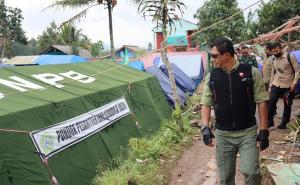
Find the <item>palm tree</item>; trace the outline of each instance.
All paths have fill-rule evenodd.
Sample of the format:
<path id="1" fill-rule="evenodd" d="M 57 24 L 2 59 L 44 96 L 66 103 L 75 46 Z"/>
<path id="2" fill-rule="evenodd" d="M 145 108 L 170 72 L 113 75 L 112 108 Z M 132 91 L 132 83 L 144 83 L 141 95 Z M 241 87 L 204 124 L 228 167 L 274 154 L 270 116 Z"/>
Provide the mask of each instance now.
<path id="1" fill-rule="evenodd" d="M 78 55 L 79 51 L 80 43 L 79 44 L 81 33 L 81 29 L 78 30 L 70 23 L 66 24 L 65 24 L 61 27 L 59 32 L 57 36 L 58 36 L 58 42 L 64 44 L 62 45 L 67 45 L 71 46 L 72 52 L 72 54 L 77 55 Z"/>
<path id="2" fill-rule="evenodd" d="M 175 80 L 173 71 L 167 56 L 167 49 L 166 51 L 167 46 L 166 41 L 168 36 L 167 33 L 167 26 L 168 24 L 171 29 L 174 24 L 173 20 L 178 18 L 178 16 L 174 12 L 179 11 L 182 16 L 183 12 L 183 8 L 185 8 L 185 4 L 180 0 L 134 0 L 134 2 L 138 4 L 138 9 L 139 13 L 143 14 L 144 17 L 148 16 L 152 17 L 152 20 L 157 23 L 156 24 L 162 28 L 163 35 L 164 41 L 162 42 L 161 53 L 162 58 L 168 70 L 170 79 L 172 84 L 172 86 L 173 100 L 176 108 L 180 108 L 179 98 L 177 93 Z"/>
<path id="3" fill-rule="evenodd" d="M 80 19 L 85 16 L 88 10 L 94 6 L 103 5 L 108 9 L 109 25 L 110 40 L 111 50 L 111 55 L 114 61 L 115 57 L 114 46 L 113 34 L 112 19 L 112 10 L 117 3 L 117 0 L 56 0 L 53 4 L 48 7 L 53 7 L 68 8 L 66 7 L 73 8 L 80 8 L 84 7 L 84 9 L 80 12 L 63 23 L 63 24 L 75 21 L 76 20 Z"/>

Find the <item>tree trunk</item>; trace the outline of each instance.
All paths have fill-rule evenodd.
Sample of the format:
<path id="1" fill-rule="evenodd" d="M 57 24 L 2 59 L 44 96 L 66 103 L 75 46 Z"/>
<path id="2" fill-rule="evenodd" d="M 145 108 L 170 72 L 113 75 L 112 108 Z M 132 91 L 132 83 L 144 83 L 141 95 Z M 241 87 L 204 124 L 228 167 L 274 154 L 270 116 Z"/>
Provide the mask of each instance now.
<path id="1" fill-rule="evenodd" d="M 5 55 L 6 49 L 6 39 L 7 38 L 3 37 L 3 42 L 2 46 L 4 46 L 2 48 L 1 59 L 3 59 Z"/>
<path id="2" fill-rule="evenodd" d="M 177 92 L 176 84 L 174 74 L 170 63 L 167 56 L 167 46 L 166 42 L 167 38 L 167 20 L 168 16 L 167 13 L 168 13 L 166 8 L 167 8 L 165 4 L 164 8 L 165 7 L 163 11 L 163 21 L 162 19 L 163 25 L 162 24 L 163 39 L 164 39 L 162 43 L 161 52 L 162 59 L 164 64 L 166 65 L 171 83 L 172 91 L 172 95 L 175 107 L 176 108 L 180 108 L 180 104 L 179 99 Z"/>
<path id="3" fill-rule="evenodd" d="M 108 9 L 109 21 L 109 26 L 110 38 L 111 54 L 112 59 L 115 61 L 115 54 L 114 47 L 113 32 L 112 17 L 112 2 L 113 1 L 109 0 L 107 2 Z"/>

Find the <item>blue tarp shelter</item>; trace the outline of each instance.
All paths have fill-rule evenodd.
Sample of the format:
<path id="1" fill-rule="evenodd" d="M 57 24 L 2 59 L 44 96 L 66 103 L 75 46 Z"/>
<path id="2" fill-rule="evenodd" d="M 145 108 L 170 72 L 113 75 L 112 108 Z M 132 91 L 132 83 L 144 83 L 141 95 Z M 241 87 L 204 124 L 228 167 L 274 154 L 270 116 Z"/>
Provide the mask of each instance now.
<path id="1" fill-rule="evenodd" d="M 151 68 L 147 68 L 146 71 L 147 72 L 155 76 L 158 80 L 162 89 L 163 89 L 164 93 L 166 96 L 167 100 L 172 107 L 174 107 L 174 103 L 172 97 L 172 92 L 171 83 L 169 79 L 159 68 L 155 67 L 149 67 Z M 179 88 L 177 88 L 177 93 L 179 97 L 180 105 L 182 105 L 183 106 L 185 104 L 187 97 L 185 93 Z"/>
<path id="2" fill-rule="evenodd" d="M 188 76 L 179 68 L 174 64 L 172 62 L 171 66 L 175 76 L 176 84 L 181 90 L 187 93 L 191 94 L 195 91 L 196 87 L 197 87 L 195 82 Z M 160 68 L 165 75 L 168 76 L 169 76 L 168 71 L 165 65 L 162 65 Z"/>
<path id="3" fill-rule="evenodd" d="M 35 64 L 42 65 L 59 64 L 75 63 L 86 62 L 87 60 L 88 59 L 79 56 L 73 55 L 40 55 L 34 62 Z"/>

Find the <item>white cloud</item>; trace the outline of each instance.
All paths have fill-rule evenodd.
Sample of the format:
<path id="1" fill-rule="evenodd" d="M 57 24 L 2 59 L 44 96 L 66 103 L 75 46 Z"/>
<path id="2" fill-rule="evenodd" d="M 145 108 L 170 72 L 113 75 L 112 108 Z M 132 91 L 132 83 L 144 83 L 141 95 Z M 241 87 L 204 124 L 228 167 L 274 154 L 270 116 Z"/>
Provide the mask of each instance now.
<path id="1" fill-rule="evenodd" d="M 146 46 L 150 41 L 153 42 L 153 34 L 151 30 L 155 25 L 149 20 L 144 20 L 141 15 L 137 14 L 137 6 L 130 2 L 130 0 L 119 0 L 117 5 L 114 9 L 113 14 L 113 24 L 115 45 L 118 47 L 124 44 L 132 44 L 142 46 Z M 5 2 L 8 6 L 21 8 L 24 18 L 23 27 L 26 32 L 27 37 L 31 38 L 35 38 L 43 32 L 53 19 L 58 24 L 59 24 L 71 17 L 80 10 L 71 10 L 69 9 L 63 10 L 52 8 L 41 11 L 55 1 L 53 0 L 6 0 Z M 105 44 L 109 44 L 108 16 L 107 11 L 103 6 L 96 6 L 90 10 L 86 17 L 76 24 L 77 28 L 82 29 L 83 33 L 87 35 L 94 41 L 102 40 Z M 183 18 L 189 21 L 197 23 L 197 21 L 192 18 L 197 9 L 203 6 L 204 0 L 183 0 L 187 7 Z M 244 8 L 257 1 L 258 0 L 250 0 L 248 1 L 238 0 L 240 7 Z"/>

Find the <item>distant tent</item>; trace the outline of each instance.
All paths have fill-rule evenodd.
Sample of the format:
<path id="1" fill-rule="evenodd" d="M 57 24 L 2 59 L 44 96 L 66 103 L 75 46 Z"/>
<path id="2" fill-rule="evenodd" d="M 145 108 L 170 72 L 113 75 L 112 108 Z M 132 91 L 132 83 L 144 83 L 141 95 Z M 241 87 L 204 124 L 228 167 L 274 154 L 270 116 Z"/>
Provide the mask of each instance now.
<path id="1" fill-rule="evenodd" d="M 195 82 L 189 77 L 180 69 L 174 64 L 172 62 L 171 66 L 175 76 L 176 84 L 180 89 L 187 93 L 191 94 L 195 91 L 196 87 L 197 87 Z M 165 65 L 162 65 L 160 68 L 165 75 L 169 76 L 168 71 Z"/>
<path id="2" fill-rule="evenodd" d="M 71 64 L 40 66 L 16 67 L 8 69 L 0 69 L 0 79 L 4 79 L 0 85 L 1 96 L 0 101 L 0 129 L 0 185 L 53 185 L 49 176 L 50 169 L 61 185 L 86 185 L 91 184 L 99 165 L 104 169 L 114 166 L 113 161 L 124 154 L 123 150 L 128 144 L 129 138 L 147 136 L 158 129 L 162 120 L 169 117 L 171 113 L 171 109 L 167 102 L 155 77 L 149 74 L 118 65 L 112 62 L 89 62 L 85 63 Z M 129 112 L 121 113 L 129 109 L 136 116 L 131 116 Z M 48 156 L 47 166 L 41 161 Z M 124 103 L 117 103 L 120 99 Z"/>
<path id="3" fill-rule="evenodd" d="M 147 70 L 145 71 L 155 76 L 158 80 L 160 84 L 160 85 L 164 92 L 170 105 L 173 107 L 174 107 L 174 103 L 173 101 L 171 83 L 169 79 L 159 68 L 155 67 L 151 67 L 144 70 Z M 179 97 L 179 101 L 182 106 L 185 104 L 187 97 L 185 93 L 179 88 L 177 88 L 177 93 Z"/>

